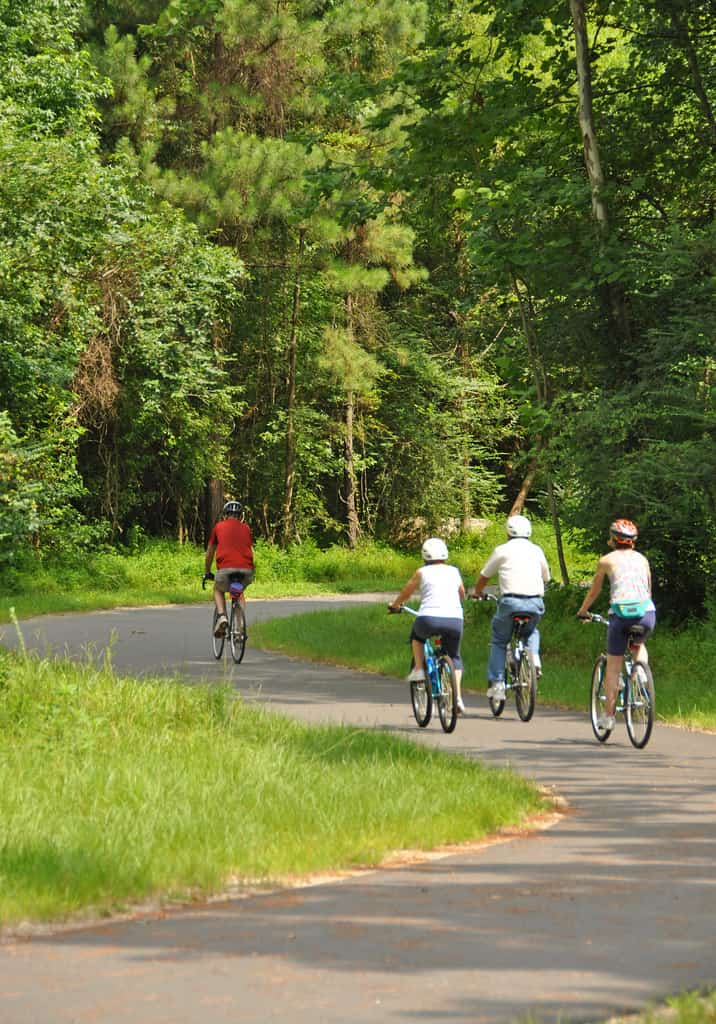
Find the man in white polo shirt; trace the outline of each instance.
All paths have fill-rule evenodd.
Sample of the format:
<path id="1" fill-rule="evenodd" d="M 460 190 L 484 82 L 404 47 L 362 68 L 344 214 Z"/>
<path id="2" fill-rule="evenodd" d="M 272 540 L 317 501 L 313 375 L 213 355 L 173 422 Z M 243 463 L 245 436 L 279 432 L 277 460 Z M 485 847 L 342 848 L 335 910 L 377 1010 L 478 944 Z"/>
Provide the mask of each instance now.
<path id="1" fill-rule="evenodd" d="M 532 653 L 535 666 L 540 672 L 539 633 L 537 625 L 545 611 L 543 599 L 545 585 L 551 578 L 548 564 L 541 548 L 529 540 L 532 530 L 530 521 L 523 515 L 513 515 L 506 520 L 507 541 L 495 547 L 481 571 L 473 592 L 475 598 L 480 599 L 491 577 L 498 574 L 500 597 L 495 615 L 492 620 L 492 633 L 487 672 L 488 682 L 487 696 L 496 701 L 505 700 L 505 683 L 504 679 L 506 650 L 512 631 L 514 614 L 530 615 L 532 619 L 525 645 Z"/>

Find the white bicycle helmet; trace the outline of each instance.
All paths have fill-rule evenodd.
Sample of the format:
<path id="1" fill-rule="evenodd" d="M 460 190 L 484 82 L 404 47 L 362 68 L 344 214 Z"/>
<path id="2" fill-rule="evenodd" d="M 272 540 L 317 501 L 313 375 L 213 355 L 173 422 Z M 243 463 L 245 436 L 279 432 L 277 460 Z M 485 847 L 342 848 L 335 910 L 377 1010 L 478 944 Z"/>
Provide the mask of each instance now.
<path id="1" fill-rule="evenodd" d="M 427 562 L 438 561 L 445 561 L 448 557 L 448 549 L 443 540 L 434 537 L 426 539 L 421 548 L 423 560 Z"/>
<path id="2" fill-rule="evenodd" d="M 531 536 L 532 528 L 531 522 L 524 515 L 513 515 L 508 518 L 506 522 L 506 529 L 507 533 L 510 538 L 528 538 Z"/>

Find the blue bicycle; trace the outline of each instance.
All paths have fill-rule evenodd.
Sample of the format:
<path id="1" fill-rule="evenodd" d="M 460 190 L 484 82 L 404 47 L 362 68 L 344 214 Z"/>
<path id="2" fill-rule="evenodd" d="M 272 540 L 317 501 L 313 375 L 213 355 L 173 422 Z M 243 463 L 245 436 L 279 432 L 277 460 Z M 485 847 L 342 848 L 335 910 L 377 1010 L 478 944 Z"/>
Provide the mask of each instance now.
<path id="1" fill-rule="evenodd" d="M 425 639 L 423 646 L 424 651 L 426 679 L 422 681 L 411 681 L 411 698 L 414 715 L 417 723 L 423 729 L 430 723 L 434 704 L 437 704 L 438 712 L 442 728 L 447 734 L 455 730 L 458 714 L 455 669 L 452 659 L 441 647 L 441 637 Z M 400 605 L 400 611 L 409 613 L 417 617 L 418 612 L 406 605 Z M 415 666 L 411 661 L 411 669 Z"/>

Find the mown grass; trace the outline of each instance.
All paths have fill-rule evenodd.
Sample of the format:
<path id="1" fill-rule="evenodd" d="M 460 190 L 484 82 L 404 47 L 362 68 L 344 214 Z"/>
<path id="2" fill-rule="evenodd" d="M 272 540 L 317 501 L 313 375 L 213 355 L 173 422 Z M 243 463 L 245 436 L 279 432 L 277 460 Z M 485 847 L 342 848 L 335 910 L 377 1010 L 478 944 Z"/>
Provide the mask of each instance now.
<path id="1" fill-rule="evenodd" d="M 70 561 L 40 561 L 0 568 L 0 621 L 9 621 L 11 607 L 19 617 L 57 612 L 172 603 L 189 603 L 203 600 L 201 582 L 205 553 L 195 546 L 166 541 L 148 541 L 132 552 L 108 548 L 95 553 L 79 552 Z M 321 549 L 311 542 L 282 549 L 259 540 L 256 545 L 256 580 L 252 587 L 252 596 L 265 598 L 329 593 L 379 592 L 399 589 L 420 562 L 418 550 L 400 550 L 372 541 L 363 542 L 354 552 L 341 544 Z M 501 520 L 481 534 L 462 537 L 451 544 L 451 558 L 462 570 L 467 581 L 472 582 L 493 545 L 504 538 Z M 579 576 L 588 575 L 595 560 L 573 543 L 566 548 L 570 569 Z M 549 527 L 537 522 L 534 537 L 542 544 L 553 566 L 557 565 L 553 536 Z"/>
<path id="2" fill-rule="evenodd" d="M 357 667 L 393 676 L 405 675 L 409 661 L 408 635 L 411 628 L 407 616 L 389 616 L 383 606 L 364 607 L 323 611 L 255 624 L 252 641 L 259 646 L 310 659 Z M 716 631 L 712 625 L 695 624 L 676 632 L 665 625 L 658 627 L 648 646 L 657 689 L 657 718 L 695 728 L 716 729 L 716 691 L 711 682 L 711 668 L 716 658 Z M 586 710 L 592 666 L 604 643 L 605 627 L 581 623 L 574 618 L 581 599 L 579 588 L 555 588 L 546 596 L 547 613 L 541 625 L 544 672 L 540 682 L 539 703 Z M 468 602 L 462 653 L 465 664 L 464 687 L 484 692 L 491 619 L 494 604 Z"/>
<path id="3" fill-rule="evenodd" d="M 670 998 L 663 1005 L 651 1007 L 638 1017 L 622 1018 L 614 1018 L 610 1024 L 637 1024 L 637 1020 L 641 1024 L 716 1024 L 716 991 L 712 989 L 704 992 L 697 990 L 686 992 Z"/>
<path id="4" fill-rule="evenodd" d="M 243 703 L 226 687 L 191 687 L 170 680 L 118 678 L 109 667 L 45 661 L 30 655 L 0 653 L 0 731 L 4 740 L 0 766 L 0 923 L 57 920 L 82 912 L 107 913 L 139 901 L 217 892 L 231 877 L 265 883 L 290 875 L 378 863 L 395 848 L 429 848 L 476 838 L 517 822 L 543 805 L 535 788 L 512 773 L 490 769 L 466 758 L 447 755 L 386 734 L 343 727 L 308 727 Z"/>

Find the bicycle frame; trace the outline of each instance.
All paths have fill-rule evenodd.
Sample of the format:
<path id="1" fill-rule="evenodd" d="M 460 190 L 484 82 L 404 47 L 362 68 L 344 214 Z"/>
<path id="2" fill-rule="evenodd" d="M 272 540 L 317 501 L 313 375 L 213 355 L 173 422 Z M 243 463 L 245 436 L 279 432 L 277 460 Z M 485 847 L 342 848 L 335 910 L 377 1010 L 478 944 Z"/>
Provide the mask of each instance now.
<path id="1" fill-rule="evenodd" d="M 624 714 L 628 735 L 632 745 L 639 749 L 643 748 L 648 741 L 653 727 L 655 700 L 653 678 L 649 665 L 634 655 L 643 644 L 643 629 L 637 625 L 630 629 L 619 675 L 615 709 L 615 714 Z M 600 654 L 593 668 L 590 696 L 592 729 L 599 742 L 603 743 L 609 738 L 612 729 L 599 726 L 599 711 L 605 706 L 606 698 L 604 683 L 608 655 L 605 648 Z M 589 613 L 583 619 L 608 626 L 609 619 L 595 613 Z"/>
<path id="2" fill-rule="evenodd" d="M 524 633 L 533 616 L 527 614 L 513 613 L 511 635 L 506 647 L 505 668 L 505 694 L 511 691 L 514 695 L 518 714 L 521 720 L 525 722 L 529 721 L 534 713 L 537 687 L 536 672 L 532 655 L 528 650 Z M 488 701 L 493 717 L 499 717 L 505 708 L 506 700 L 489 697 Z M 498 602 L 500 598 L 490 593 L 485 593 L 484 598 Z"/>
<path id="3" fill-rule="evenodd" d="M 425 664 L 425 669 L 428 685 L 419 681 L 411 681 L 411 698 L 415 717 L 419 726 L 423 728 L 428 725 L 432 714 L 433 702 L 437 705 L 441 726 L 446 733 L 451 733 L 455 728 L 457 720 L 457 694 L 454 665 L 451 658 L 442 648 L 439 638 L 434 641 L 429 637 L 422 641 Z M 400 609 L 418 618 L 418 612 L 405 605 L 401 605 Z"/>
<path id="4" fill-rule="evenodd" d="M 434 644 L 431 638 L 427 638 L 423 643 L 426 676 L 430 680 L 432 697 L 437 698 L 440 694 L 440 683 L 438 667 L 438 659 L 441 653 L 439 637 Z M 407 612 L 415 617 L 418 617 L 418 612 L 408 606 L 402 605 L 401 611 Z"/>

